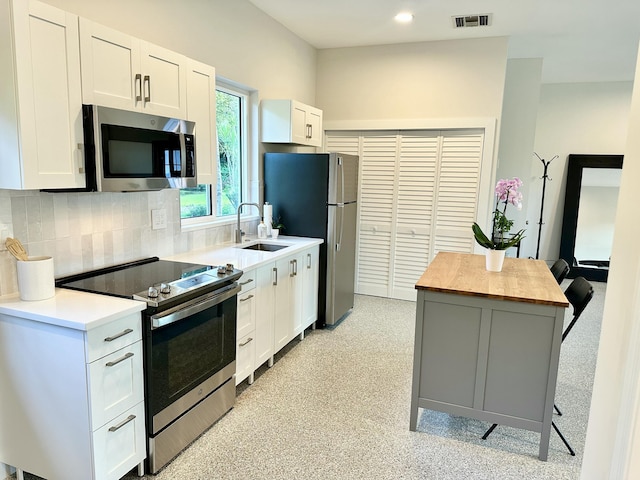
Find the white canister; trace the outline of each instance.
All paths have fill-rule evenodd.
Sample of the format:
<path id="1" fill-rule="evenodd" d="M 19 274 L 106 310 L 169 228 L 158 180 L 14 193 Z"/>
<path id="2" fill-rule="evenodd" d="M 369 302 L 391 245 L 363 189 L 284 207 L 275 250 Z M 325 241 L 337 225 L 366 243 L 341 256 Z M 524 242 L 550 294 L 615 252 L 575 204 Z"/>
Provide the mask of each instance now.
<path id="1" fill-rule="evenodd" d="M 54 266 L 52 257 L 46 256 L 38 256 L 36 257 L 31 257 L 26 261 L 17 260 L 17 277 L 19 290 L 21 300 L 30 301 L 44 300 L 53 297 L 55 293 Z"/>

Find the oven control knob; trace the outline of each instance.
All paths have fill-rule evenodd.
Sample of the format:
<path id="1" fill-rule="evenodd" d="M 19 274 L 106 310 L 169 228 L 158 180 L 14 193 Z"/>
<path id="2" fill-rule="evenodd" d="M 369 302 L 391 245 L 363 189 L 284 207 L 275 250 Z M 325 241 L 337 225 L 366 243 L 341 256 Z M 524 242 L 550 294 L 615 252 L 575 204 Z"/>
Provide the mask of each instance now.
<path id="1" fill-rule="evenodd" d="M 163 294 L 167 294 L 171 293 L 171 287 L 170 285 L 166 283 L 162 283 L 160 287 L 160 292 Z"/>
<path id="2" fill-rule="evenodd" d="M 157 298 L 159 295 L 158 289 L 155 287 L 149 287 L 148 292 L 148 297 L 151 298 Z"/>
<path id="3" fill-rule="evenodd" d="M 217 274 L 219 275 L 223 275 L 226 274 L 227 271 L 226 266 L 218 266 L 217 270 Z"/>

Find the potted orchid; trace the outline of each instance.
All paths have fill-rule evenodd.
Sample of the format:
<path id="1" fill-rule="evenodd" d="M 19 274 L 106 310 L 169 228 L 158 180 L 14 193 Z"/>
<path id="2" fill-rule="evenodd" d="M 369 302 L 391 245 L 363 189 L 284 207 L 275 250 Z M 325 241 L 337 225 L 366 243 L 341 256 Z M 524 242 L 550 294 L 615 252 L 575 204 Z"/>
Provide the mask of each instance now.
<path id="1" fill-rule="evenodd" d="M 502 179 L 498 181 L 495 188 L 496 204 L 493 214 L 492 231 L 490 238 L 485 234 L 477 223 L 473 223 L 472 228 L 476 242 L 487 249 L 487 270 L 494 271 L 501 271 L 504 258 L 505 250 L 517 244 L 524 238 L 525 229 L 521 229 L 515 235 L 509 236 L 509 232 L 514 222 L 506 217 L 506 211 L 507 207 L 510 203 L 520 210 L 522 207 L 522 193 L 517 190 L 522 186 L 522 181 L 515 176 L 512 180 Z"/>

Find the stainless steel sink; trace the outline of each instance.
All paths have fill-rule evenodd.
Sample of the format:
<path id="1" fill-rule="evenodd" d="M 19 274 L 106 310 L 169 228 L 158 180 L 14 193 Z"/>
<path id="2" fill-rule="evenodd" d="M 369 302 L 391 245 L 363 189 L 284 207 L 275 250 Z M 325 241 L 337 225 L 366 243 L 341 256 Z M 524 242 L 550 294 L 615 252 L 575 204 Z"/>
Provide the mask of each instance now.
<path id="1" fill-rule="evenodd" d="M 245 246 L 238 247 L 244 249 L 274 252 L 282 249 L 288 247 L 288 245 L 272 244 L 257 242 L 259 243 L 255 243 Z"/>

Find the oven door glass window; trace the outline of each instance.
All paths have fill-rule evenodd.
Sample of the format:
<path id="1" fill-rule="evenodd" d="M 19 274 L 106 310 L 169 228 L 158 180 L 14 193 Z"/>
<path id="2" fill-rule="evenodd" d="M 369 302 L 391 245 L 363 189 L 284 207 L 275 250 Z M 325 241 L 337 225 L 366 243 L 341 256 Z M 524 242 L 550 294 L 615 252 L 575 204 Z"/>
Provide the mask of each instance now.
<path id="1" fill-rule="evenodd" d="M 173 403 L 235 360 L 236 324 L 236 305 L 237 297 L 234 296 L 216 305 L 171 324 L 151 331 L 150 367 L 147 374 L 151 377 L 147 399 L 154 415 Z"/>

